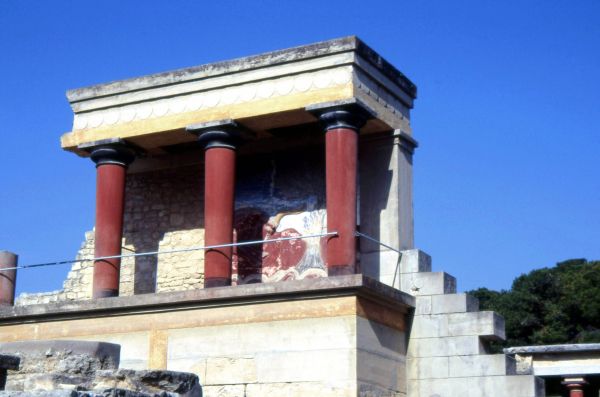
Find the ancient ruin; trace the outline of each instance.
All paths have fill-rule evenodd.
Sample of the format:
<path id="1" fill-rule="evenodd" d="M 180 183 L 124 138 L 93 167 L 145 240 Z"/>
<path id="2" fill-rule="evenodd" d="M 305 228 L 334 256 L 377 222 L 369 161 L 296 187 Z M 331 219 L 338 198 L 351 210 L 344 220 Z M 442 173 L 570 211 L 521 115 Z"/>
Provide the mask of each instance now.
<path id="1" fill-rule="evenodd" d="M 97 167 L 96 225 L 88 233 L 61 291 L 19 296 L 13 306 L 14 277 L 0 285 L 6 305 L 0 308 L 0 342 L 58 339 L 111 342 L 121 345 L 120 364 L 122 368 L 179 371 L 197 374 L 205 396 L 483 396 L 544 397 L 544 379 L 519 371 L 513 355 L 489 354 L 488 343 L 504 337 L 503 318 L 492 312 L 479 311 L 477 300 L 456 291 L 456 280 L 445 272 L 432 271 L 431 257 L 413 247 L 412 158 L 417 145 L 409 121 L 417 86 L 355 36 L 290 49 L 68 91 L 67 95 L 74 113 L 73 129 L 61 137 L 62 148 L 83 157 L 81 166 Z M 1 261 L 5 268 L 15 267 L 15 259 Z"/>

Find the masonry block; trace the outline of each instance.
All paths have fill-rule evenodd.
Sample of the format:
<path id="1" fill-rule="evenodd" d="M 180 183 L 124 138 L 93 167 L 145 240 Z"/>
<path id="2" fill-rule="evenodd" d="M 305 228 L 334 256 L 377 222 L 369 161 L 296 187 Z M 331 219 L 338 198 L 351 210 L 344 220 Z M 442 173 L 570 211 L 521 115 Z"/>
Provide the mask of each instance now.
<path id="1" fill-rule="evenodd" d="M 432 314 L 432 296 L 418 296 L 415 300 L 416 305 L 415 308 L 415 315 L 428 315 Z"/>
<path id="2" fill-rule="evenodd" d="M 416 296 L 425 295 L 429 295 L 452 294 L 456 292 L 456 279 L 452 276 L 444 272 L 426 272 L 422 273 L 407 273 L 401 275 L 401 290 Z"/>
<path id="3" fill-rule="evenodd" d="M 424 252 L 420 250 L 416 249 L 406 250 L 402 251 L 402 257 L 400 263 L 400 273 L 431 272 L 432 266 L 432 261 L 430 256 Z"/>
<path id="4" fill-rule="evenodd" d="M 469 396 L 469 384 L 465 380 L 465 378 L 448 378 L 446 379 L 434 379 L 412 380 L 408 380 L 408 396 L 413 397 L 464 397 Z M 477 396 L 480 397 L 484 396 L 484 393 Z"/>
<path id="5" fill-rule="evenodd" d="M 483 338 L 493 340 L 505 340 L 504 318 L 495 312 L 489 311 L 483 311 L 481 312 L 455 313 L 448 315 L 448 331 L 450 336 L 477 335 Z"/>
<path id="6" fill-rule="evenodd" d="M 511 357 L 501 354 L 495 354 L 491 355 L 479 355 L 453 356 L 449 357 L 449 377 L 466 377 L 489 376 L 512 375 L 516 374 L 516 361 Z"/>
<path id="7" fill-rule="evenodd" d="M 479 303 L 477 298 L 464 293 L 456 294 L 437 295 L 431 296 L 431 314 L 475 312 L 479 310 Z"/>
<path id="8" fill-rule="evenodd" d="M 448 336 L 448 315 L 421 315 L 417 316 L 414 316 L 410 334 L 410 339 L 421 338 L 436 338 Z"/>
<path id="9" fill-rule="evenodd" d="M 205 379 L 202 380 L 204 385 L 218 385 L 242 383 L 253 383 L 257 381 L 257 372 L 255 359 L 251 357 L 211 357 L 206 360 Z"/>
<path id="10" fill-rule="evenodd" d="M 408 380 L 418 379 L 447 378 L 449 377 L 449 357 L 421 357 L 419 358 L 410 358 L 407 360 L 408 376 Z"/>
<path id="11" fill-rule="evenodd" d="M 409 380 L 408 388 L 409 392 L 408 395 L 412 397 L 492 397 L 543 397 L 545 393 L 544 388 L 543 380 L 532 376 L 486 376 L 482 377 L 471 377 L 439 379 Z"/>
<path id="12" fill-rule="evenodd" d="M 455 337 L 449 337 L 427 338 L 421 339 L 415 338 L 411 338 L 408 347 L 408 357 L 432 357 L 443 356 L 466 355 L 476 355 L 485 353 L 485 349 L 479 337 L 480 336 L 459 336 Z"/>
<path id="13" fill-rule="evenodd" d="M 468 397 L 479 397 L 483 396 L 490 397 L 541 397 L 545 396 L 545 389 L 543 379 L 528 375 L 516 375 L 514 376 L 492 376 L 464 378 L 455 378 L 458 379 L 468 379 L 470 391 Z"/>

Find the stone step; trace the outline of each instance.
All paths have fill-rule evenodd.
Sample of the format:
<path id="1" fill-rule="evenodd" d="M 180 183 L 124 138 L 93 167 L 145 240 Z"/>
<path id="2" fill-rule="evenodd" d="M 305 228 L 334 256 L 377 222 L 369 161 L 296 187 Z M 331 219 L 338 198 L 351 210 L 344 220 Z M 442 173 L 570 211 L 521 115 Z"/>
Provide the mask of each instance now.
<path id="1" fill-rule="evenodd" d="M 516 375 L 516 363 L 514 359 L 503 354 L 495 354 L 493 355 L 472 355 L 440 357 L 426 357 L 408 358 L 408 379 L 436 379 L 477 377 Z"/>
<path id="2" fill-rule="evenodd" d="M 437 338 L 451 336 L 467 336 L 471 335 L 478 336 L 487 340 L 504 340 L 505 336 L 504 323 L 504 319 L 499 315 L 494 312 L 488 311 L 474 312 L 447 314 L 425 315 L 415 315 L 411 326 L 410 335 L 410 339 L 427 338 Z"/>
<path id="3" fill-rule="evenodd" d="M 400 281 L 401 290 L 415 296 L 431 295 L 452 294 L 456 293 L 456 279 L 452 276 L 444 272 L 425 272 L 421 273 L 409 273 L 401 274 Z"/>
<path id="4" fill-rule="evenodd" d="M 408 395 L 412 397 L 428 397 L 432 396 L 441 397 L 458 397 L 456 396 L 468 397 L 543 397 L 545 394 L 543 379 L 528 375 L 520 375 L 516 376 L 500 376 L 470 377 L 439 379 L 408 380 Z"/>
<path id="5" fill-rule="evenodd" d="M 408 345 L 407 357 L 411 358 L 422 357 L 432 357 L 462 355 L 472 355 L 485 354 L 486 350 L 484 345 L 479 337 L 475 335 L 469 336 L 444 337 L 434 338 L 425 338 L 423 339 L 411 338 Z"/>
<path id="6" fill-rule="evenodd" d="M 490 355 L 479 355 L 453 356 L 449 357 L 448 374 L 449 377 L 461 377 L 484 376 L 516 375 L 516 362 L 514 358 L 501 354 L 494 354 Z"/>
<path id="7" fill-rule="evenodd" d="M 416 249 L 406 250 L 402 251 L 402 256 L 400 262 L 400 274 L 407 273 L 431 272 L 432 268 L 432 261 L 431 256 L 420 250 Z"/>
<path id="8" fill-rule="evenodd" d="M 495 312 L 491 311 L 482 311 L 480 312 L 472 312 L 448 314 L 448 332 L 450 336 L 473 335 L 478 335 L 482 338 L 489 340 L 505 340 L 505 327 L 504 318 Z"/>
<path id="9" fill-rule="evenodd" d="M 434 314 L 445 314 L 456 313 L 475 312 L 479 310 L 479 301 L 474 297 L 461 292 L 457 294 L 436 295 L 426 296 L 418 296 L 416 299 L 415 315 Z"/>

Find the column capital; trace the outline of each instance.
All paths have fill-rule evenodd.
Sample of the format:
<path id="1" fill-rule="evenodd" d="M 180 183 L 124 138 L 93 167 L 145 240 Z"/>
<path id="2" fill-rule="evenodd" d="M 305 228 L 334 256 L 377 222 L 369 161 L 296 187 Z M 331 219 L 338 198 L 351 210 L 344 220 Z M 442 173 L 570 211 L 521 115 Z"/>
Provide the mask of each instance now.
<path id="1" fill-rule="evenodd" d="M 233 120 L 231 119 L 224 119 L 215 121 L 193 124 L 186 127 L 186 131 L 198 136 L 199 143 L 206 149 L 215 148 L 226 148 L 234 150 L 240 145 L 243 140 L 246 131 Z"/>
<path id="2" fill-rule="evenodd" d="M 357 132 L 364 126 L 367 121 L 375 116 L 375 112 L 369 108 L 366 104 L 356 98 L 350 98 L 352 99 L 316 104 L 306 107 L 306 110 L 318 118 L 325 131 L 342 128 L 347 129 L 351 129 Z"/>
<path id="3" fill-rule="evenodd" d="M 589 383 L 582 377 L 565 377 L 561 384 L 565 386 L 570 389 L 580 389 Z"/>
<path id="4" fill-rule="evenodd" d="M 106 164 L 112 164 L 126 167 L 135 160 L 136 152 L 133 147 L 120 138 L 110 138 L 112 139 L 101 140 L 79 145 L 78 148 L 86 151 L 90 153 L 90 157 L 97 167 Z"/>
<path id="5" fill-rule="evenodd" d="M 584 387 L 588 384 L 583 377 L 565 377 L 561 384 L 565 386 L 569 391 L 569 397 L 584 397 Z"/>

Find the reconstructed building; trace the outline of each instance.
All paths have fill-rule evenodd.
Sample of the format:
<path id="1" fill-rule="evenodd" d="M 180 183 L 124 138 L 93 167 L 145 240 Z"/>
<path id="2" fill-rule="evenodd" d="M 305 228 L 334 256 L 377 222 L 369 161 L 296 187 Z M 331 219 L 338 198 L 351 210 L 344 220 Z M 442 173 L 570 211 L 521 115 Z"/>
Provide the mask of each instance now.
<path id="1" fill-rule="evenodd" d="M 543 381 L 530 374 L 519 374 L 513 356 L 488 353 L 487 343 L 504 337 L 503 318 L 492 312 L 479 311 L 476 299 L 456 292 L 456 279 L 443 272 L 432 272 L 431 257 L 413 247 L 412 158 L 416 144 L 409 120 L 417 88 L 407 77 L 357 38 L 349 37 L 291 49 L 68 91 L 74 115 L 73 129 L 60 139 L 63 149 L 93 160 L 81 166 L 97 166 L 96 228 L 87 235 L 62 291 L 20 297 L 14 306 L 0 308 L 0 341 L 58 339 L 103 341 L 121 344 L 121 366 L 137 369 L 146 368 L 193 372 L 199 376 L 205 396 L 313 395 L 326 396 L 491 396 L 532 397 L 545 395 Z"/>

